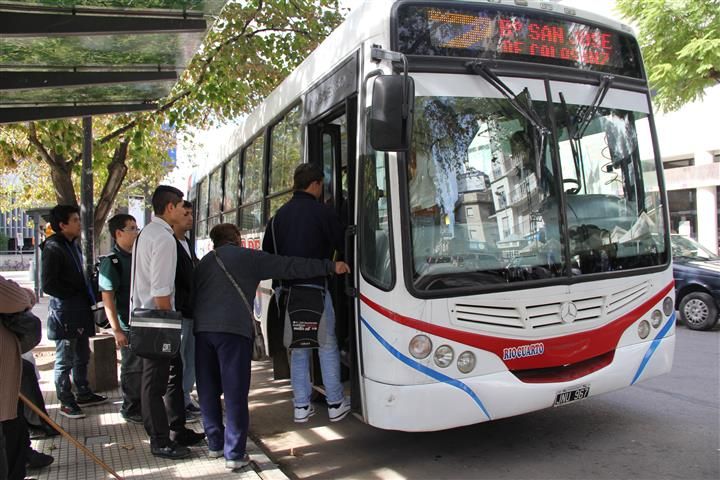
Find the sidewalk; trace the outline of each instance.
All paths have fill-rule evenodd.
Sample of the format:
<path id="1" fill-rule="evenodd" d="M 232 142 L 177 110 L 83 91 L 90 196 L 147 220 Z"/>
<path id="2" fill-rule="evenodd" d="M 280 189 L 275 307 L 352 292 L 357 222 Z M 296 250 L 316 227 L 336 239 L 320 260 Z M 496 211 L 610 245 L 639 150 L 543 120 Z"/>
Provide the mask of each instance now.
<path id="1" fill-rule="evenodd" d="M 247 451 L 251 459 L 251 464 L 243 469 L 232 471 L 226 469 L 224 459 L 212 459 L 208 457 L 208 447 L 204 441 L 199 447 L 191 447 L 192 455 L 186 459 L 174 461 L 154 457 L 150 453 L 149 441 L 142 425 L 127 424 L 119 414 L 122 398 L 119 388 L 110 391 L 100 392 L 109 397 L 109 402 L 103 405 L 84 408 L 87 418 L 74 420 L 59 415 L 59 405 L 55 393 L 53 377 L 54 353 L 54 342 L 48 340 L 43 327 L 43 340 L 34 352 L 41 378 L 39 382 L 44 395 L 49 416 L 66 431 L 125 479 L 167 479 L 203 477 L 207 479 L 277 480 L 288 478 L 281 471 L 249 437 L 247 443 Z M 113 478 L 75 446 L 61 435 L 48 439 L 32 441 L 33 448 L 56 458 L 55 462 L 48 467 L 38 470 L 28 470 L 28 476 L 40 480 L 89 480 Z M 28 272 L 0 272 L 6 278 L 10 278 L 24 286 L 32 288 Z M 46 326 L 48 296 L 44 296 L 33 310 Z M 197 431 L 202 431 L 201 422 L 186 425 Z"/>

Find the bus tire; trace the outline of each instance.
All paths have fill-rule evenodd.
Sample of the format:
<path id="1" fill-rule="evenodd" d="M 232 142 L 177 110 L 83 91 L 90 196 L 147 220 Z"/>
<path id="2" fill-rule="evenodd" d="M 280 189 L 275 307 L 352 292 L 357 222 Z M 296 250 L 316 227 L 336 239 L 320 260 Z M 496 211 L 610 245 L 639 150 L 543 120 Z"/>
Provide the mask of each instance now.
<path id="1" fill-rule="evenodd" d="M 708 330 L 713 328 L 716 324 L 718 320 L 718 311 L 717 306 L 713 298 L 710 294 L 703 292 L 691 292 L 683 297 L 680 303 L 679 308 L 680 317 L 685 323 L 688 328 L 694 330 Z"/>

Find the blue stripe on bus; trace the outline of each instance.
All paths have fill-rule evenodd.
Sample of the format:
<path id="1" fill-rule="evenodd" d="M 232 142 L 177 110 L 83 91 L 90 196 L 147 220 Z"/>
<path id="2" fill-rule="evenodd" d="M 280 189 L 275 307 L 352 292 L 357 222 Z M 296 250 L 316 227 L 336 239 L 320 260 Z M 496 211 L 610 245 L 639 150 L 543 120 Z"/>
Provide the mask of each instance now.
<path id="1" fill-rule="evenodd" d="M 492 419 L 482 402 L 473 390 L 465 384 L 457 379 L 455 379 L 436 371 L 406 356 L 401 353 L 380 336 L 378 332 L 373 329 L 365 319 L 361 317 L 362 322 L 385 349 L 386 349 L 394 356 L 407 365 L 436 380 L 446 383 L 463 391 L 469 395 L 472 399 L 480 408 L 488 419 Z"/>
<path id="2" fill-rule="evenodd" d="M 631 383 L 632 386 L 638 380 L 661 341 L 666 335 L 675 321 L 675 313 L 673 313 L 666 323 L 652 342 L 641 362 L 641 363 Z"/>

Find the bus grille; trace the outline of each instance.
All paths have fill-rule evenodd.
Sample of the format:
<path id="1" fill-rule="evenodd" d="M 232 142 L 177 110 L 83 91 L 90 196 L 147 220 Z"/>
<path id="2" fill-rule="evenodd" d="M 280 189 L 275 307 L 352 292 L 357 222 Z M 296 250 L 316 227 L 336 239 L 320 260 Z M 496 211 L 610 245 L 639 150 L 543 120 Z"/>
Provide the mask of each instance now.
<path id="1" fill-rule="evenodd" d="M 649 288 L 648 282 L 643 282 L 643 283 L 624 289 L 621 291 L 613 293 L 609 297 L 607 309 L 607 314 L 611 314 L 636 303 L 647 295 Z"/>
<path id="2" fill-rule="evenodd" d="M 461 304 L 459 303 L 455 305 L 454 312 L 455 318 L 460 322 L 468 322 L 473 324 L 517 328 L 519 329 L 526 328 L 517 309 L 512 307 L 507 307 L 484 305 Z"/>
<path id="3" fill-rule="evenodd" d="M 577 317 L 569 325 L 581 324 L 580 325 L 590 324 L 636 306 L 648 293 L 650 287 L 648 281 L 642 283 L 623 288 L 605 296 L 584 296 L 576 298 L 552 298 L 551 302 L 514 307 L 509 306 L 505 303 L 496 301 L 492 304 L 488 302 L 481 303 L 473 303 L 468 299 L 450 306 L 452 315 L 456 324 L 470 326 L 495 332 L 523 330 L 533 330 L 554 327 L 563 324 L 560 314 L 562 305 L 567 301 L 572 301 L 578 309 Z"/>
<path id="4" fill-rule="evenodd" d="M 564 302 L 555 302 L 553 303 L 528 306 L 526 309 L 527 313 L 528 325 L 534 329 L 563 324 L 560 314 L 561 307 Z M 604 297 L 598 296 L 573 300 L 578 310 L 577 316 L 573 322 L 586 322 L 591 320 L 595 320 L 601 317 Z"/>

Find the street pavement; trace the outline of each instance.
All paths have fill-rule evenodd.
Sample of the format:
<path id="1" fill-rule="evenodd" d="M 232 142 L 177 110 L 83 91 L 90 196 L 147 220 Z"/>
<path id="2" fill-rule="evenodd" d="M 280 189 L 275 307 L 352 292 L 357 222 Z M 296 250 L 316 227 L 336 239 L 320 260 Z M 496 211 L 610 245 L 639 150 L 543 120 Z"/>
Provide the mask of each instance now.
<path id="1" fill-rule="evenodd" d="M 378 430 L 350 417 L 338 423 L 330 423 L 323 405 L 316 404 L 317 414 L 305 424 L 292 423 L 291 390 L 288 381 L 272 381 L 269 362 L 255 364 L 251 394 L 251 435 L 289 477 L 308 479 L 595 479 L 720 479 L 719 452 L 719 387 L 720 331 L 694 332 L 679 324 L 674 368 L 671 373 L 625 389 L 599 396 L 574 404 L 515 417 L 441 432 L 413 433 Z M 437 405 L 437 411 L 427 413 L 441 415 L 448 405 Z"/>
<path id="2" fill-rule="evenodd" d="M 338 423 L 329 423 L 324 405 L 316 404 L 317 414 L 304 425 L 292 422 L 291 388 L 288 380 L 273 381 L 270 361 L 253 362 L 253 384 L 250 396 L 251 421 L 249 447 L 254 466 L 233 475 L 223 471 L 222 464 L 206 458 L 206 446 L 186 461 L 150 464 L 143 427 L 124 424 L 116 414 L 119 391 L 109 392 L 113 403 L 93 413 L 81 424 L 58 419 L 126 478 L 257 478 L 362 479 L 720 479 L 720 330 L 696 333 L 679 324 L 673 372 L 631 387 L 559 408 L 441 432 L 413 433 L 378 430 L 351 416 Z M 29 472 L 37 479 L 91 479 L 107 477 L 64 440 L 35 441 L 34 446 L 60 459 L 47 470 Z M 57 407 L 52 390 L 51 368 L 44 369 L 42 383 L 51 416 L 57 419 Z M 43 319 L 46 298 L 35 310 Z M 45 340 L 40 352 L 51 350 L 51 343 Z M 441 414 L 448 405 L 438 405 L 435 414 Z"/>

